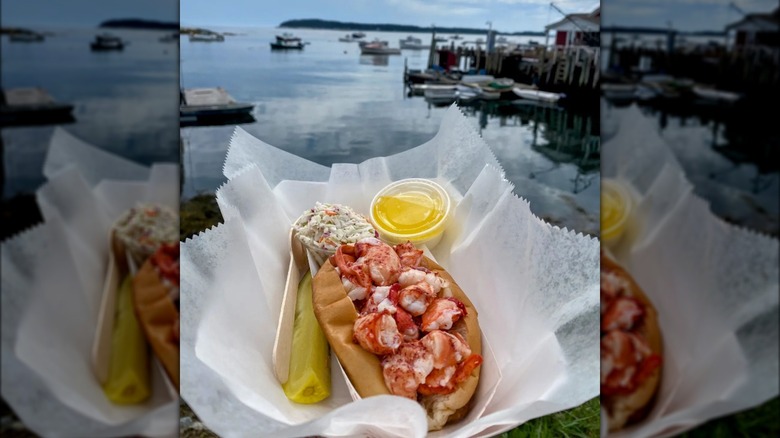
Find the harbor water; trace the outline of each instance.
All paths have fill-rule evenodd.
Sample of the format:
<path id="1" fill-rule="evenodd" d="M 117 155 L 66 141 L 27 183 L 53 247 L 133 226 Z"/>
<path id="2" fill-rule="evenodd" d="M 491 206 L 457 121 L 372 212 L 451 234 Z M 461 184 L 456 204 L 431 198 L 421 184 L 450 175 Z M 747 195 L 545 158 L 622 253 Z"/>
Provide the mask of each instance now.
<path id="1" fill-rule="evenodd" d="M 227 32 L 224 42 L 192 42 L 184 35 L 181 40 L 181 83 L 183 88 L 222 87 L 238 101 L 254 103 L 253 120 L 238 126 L 267 143 L 304 158 L 325 165 L 341 162 L 358 163 L 372 157 L 392 155 L 424 143 L 435 135 L 449 104 L 439 106 L 430 104 L 421 96 L 410 96 L 403 82 L 404 64 L 410 69 L 426 69 L 429 50 L 403 50 L 400 55 L 361 55 L 357 42 L 340 42 L 346 31 L 295 29 L 294 34 L 308 43 L 303 50 L 271 51 L 269 43 L 286 29 L 262 28 L 258 29 L 212 28 L 218 32 Z M 529 199 L 533 213 L 557 225 L 596 235 L 599 227 L 599 173 L 598 102 L 573 109 L 535 105 L 526 101 L 485 101 L 461 106 L 469 121 L 495 153 L 517 195 Z M 183 127 L 181 131 L 183 147 L 183 199 L 215 191 L 224 181 L 222 166 L 231 135 L 237 125 Z M 368 32 L 364 40 L 384 39 L 395 48 L 409 33 Z M 509 42 L 526 43 L 534 38 L 507 36 Z M 432 34 L 411 34 L 428 44 Z M 463 41 L 474 41 L 480 35 L 464 35 Z"/>
<path id="2" fill-rule="evenodd" d="M 2 88 L 39 87 L 47 91 L 57 102 L 73 104 L 72 120 L 56 125 L 52 124 L 2 127 L 2 136 L 5 179 L 3 198 L 32 193 L 45 181 L 42 169 L 50 138 L 56 126 L 89 143 L 112 153 L 145 165 L 161 161 L 178 162 L 178 48 L 176 43 L 161 42 L 160 38 L 171 33 L 166 31 L 104 29 L 93 28 L 62 29 L 39 29 L 47 34 L 45 41 L 36 43 L 11 43 L 5 34 L 2 38 Z M 96 35 L 107 31 L 129 43 L 120 51 L 91 51 L 90 43 Z"/>

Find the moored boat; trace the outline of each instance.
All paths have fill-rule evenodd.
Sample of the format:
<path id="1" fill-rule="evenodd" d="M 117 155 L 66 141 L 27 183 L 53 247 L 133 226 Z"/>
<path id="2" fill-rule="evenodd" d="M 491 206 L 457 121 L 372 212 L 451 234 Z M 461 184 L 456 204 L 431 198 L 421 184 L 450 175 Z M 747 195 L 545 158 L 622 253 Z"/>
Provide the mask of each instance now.
<path id="1" fill-rule="evenodd" d="M 698 97 L 706 100 L 731 103 L 735 102 L 741 98 L 741 95 L 735 93 L 698 85 L 693 87 L 693 93 Z"/>
<path id="2" fill-rule="evenodd" d="M 202 119 L 225 117 L 238 117 L 250 114 L 255 104 L 238 102 L 223 89 L 220 87 L 215 88 L 204 88 L 182 89 L 180 96 L 180 116 L 182 120 L 190 122 L 195 120 Z"/>
<path id="3" fill-rule="evenodd" d="M 90 46 L 93 51 L 123 50 L 126 43 L 122 39 L 117 36 L 107 33 L 95 35 L 95 39 L 91 42 Z"/>
<path id="4" fill-rule="evenodd" d="M 565 95 L 558 93 L 556 93 L 541 91 L 527 88 L 515 87 L 511 90 L 515 93 L 514 94 L 523 99 L 546 102 L 553 103 L 558 102 Z"/>
<path id="5" fill-rule="evenodd" d="M 0 125 L 19 125 L 61 123 L 73 121 L 72 115 L 73 105 L 68 103 L 58 102 L 44 89 L 36 87 L 7 88 L 0 93 Z"/>
<path id="6" fill-rule="evenodd" d="M 401 50 L 398 48 L 394 48 L 390 47 L 385 43 L 368 43 L 360 47 L 362 55 L 396 55 L 401 53 Z"/>
<path id="7" fill-rule="evenodd" d="M 188 37 L 190 42 L 224 42 L 224 36 L 220 34 L 216 33 L 201 33 L 199 34 L 192 34 Z"/>
<path id="8" fill-rule="evenodd" d="M 301 50 L 305 47 L 305 43 L 298 41 L 277 41 L 273 42 L 270 42 L 271 50 Z"/>
<path id="9" fill-rule="evenodd" d="M 407 38 L 399 40 L 400 49 L 405 50 L 423 50 L 430 49 L 430 45 L 424 44 L 421 39 L 409 35 Z"/>

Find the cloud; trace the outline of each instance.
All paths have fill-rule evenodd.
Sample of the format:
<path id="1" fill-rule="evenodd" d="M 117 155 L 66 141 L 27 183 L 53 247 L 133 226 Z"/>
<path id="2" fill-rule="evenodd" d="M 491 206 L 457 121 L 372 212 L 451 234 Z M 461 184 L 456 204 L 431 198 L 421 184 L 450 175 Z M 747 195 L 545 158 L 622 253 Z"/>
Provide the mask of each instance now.
<path id="1" fill-rule="evenodd" d="M 442 17 L 451 16 L 475 16 L 484 14 L 488 11 L 481 7 L 469 6 L 473 4 L 484 4 L 484 2 L 475 2 L 459 0 L 453 0 L 449 1 L 445 0 L 434 1 L 412 0 L 386 0 L 391 5 L 403 9 L 411 13 L 433 17 L 436 16 Z"/>

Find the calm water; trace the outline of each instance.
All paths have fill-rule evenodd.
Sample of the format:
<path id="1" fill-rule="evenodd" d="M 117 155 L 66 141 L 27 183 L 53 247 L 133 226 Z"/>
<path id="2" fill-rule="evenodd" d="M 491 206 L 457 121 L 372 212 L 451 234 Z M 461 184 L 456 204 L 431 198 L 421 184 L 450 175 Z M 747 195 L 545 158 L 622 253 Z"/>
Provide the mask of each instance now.
<path id="1" fill-rule="evenodd" d="M 256 103 L 254 121 L 240 126 L 269 144 L 327 166 L 337 162 L 358 163 L 372 157 L 394 154 L 426 142 L 435 135 L 447 107 L 430 106 L 421 96 L 408 96 L 402 82 L 404 62 L 412 69 L 425 69 L 428 51 L 407 51 L 395 56 L 361 56 L 357 43 L 338 42 L 344 31 L 295 30 L 295 34 L 311 43 L 302 51 L 272 52 L 268 44 L 281 29 L 239 29 L 217 28 L 216 31 L 237 33 L 221 43 L 190 42 L 185 36 L 181 41 L 181 79 L 183 88 L 223 86 L 236 100 Z M 594 102 L 592 113 L 576 113 L 562 109 L 493 102 L 463 107 L 470 120 L 496 154 L 517 194 L 528 198 L 535 213 L 554 223 L 594 234 L 598 232 L 599 179 L 598 102 Z M 182 128 L 184 177 L 183 198 L 215 190 L 224 181 L 221 168 L 234 125 Z M 381 38 L 396 48 L 407 33 L 368 32 L 366 39 Z M 509 37 L 509 41 L 527 42 L 529 38 Z M 424 41 L 430 41 L 430 34 L 415 34 Z"/>
<path id="2" fill-rule="evenodd" d="M 166 32 L 133 30 L 114 30 L 110 32 L 130 42 L 121 52 L 91 52 L 89 44 L 100 29 L 50 29 L 54 33 L 41 43 L 11 43 L 5 35 L 2 39 L 2 87 L 40 87 L 46 90 L 58 101 L 74 104 L 74 121 L 60 126 L 91 144 L 146 165 L 156 161 L 179 161 L 178 137 L 178 49 L 176 43 L 163 43 L 158 40 Z M 45 181 L 41 171 L 54 125 L 29 127 L 9 127 L 2 130 L 6 182 L 4 188 L 4 198 L 23 192 L 32 192 Z"/>

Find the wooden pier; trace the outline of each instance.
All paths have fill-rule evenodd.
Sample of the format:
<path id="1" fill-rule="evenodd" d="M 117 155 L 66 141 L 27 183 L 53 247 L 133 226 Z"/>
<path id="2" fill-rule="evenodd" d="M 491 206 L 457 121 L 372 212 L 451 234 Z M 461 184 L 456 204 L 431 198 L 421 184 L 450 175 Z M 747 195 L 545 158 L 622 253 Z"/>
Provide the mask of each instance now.
<path id="1" fill-rule="evenodd" d="M 660 49 L 625 47 L 610 51 L 609 70 L 629 80 L 637 79 L 643 72 L 639 65 L 649 66 L 649 72 L 657 72 L 677 77 L 691 79 L 698 83 L 709 84 L 719 88 L 740 92 L 759 91 L 780 88 L 780 49 L 764 47 L 747 47 L 739 49 L 727 49 L 723 47 L 716 47 L 705 50 L 691 51 L 677 50 L 670 52 Z"/>
<path id="2" fill-rule="evenodd" d="M 447 69 L 453 67 L 463 71 L 473 70 L 477 71 L 484 70 L 486 74 L 513 79 L 517 82 L 533 84 L 543 89 L 558 90 L 585 89 L 597 90 L 599 82 L 599 63 L 600 51 L 599 47 L 577 46 L 562 47 L 558 46 L 526 46 L 511 50 L 500 47 L 490 54 L 479 48 L 451 47 L 437 50 L 432 53 L 429 66 L 437 65 Z"/>

